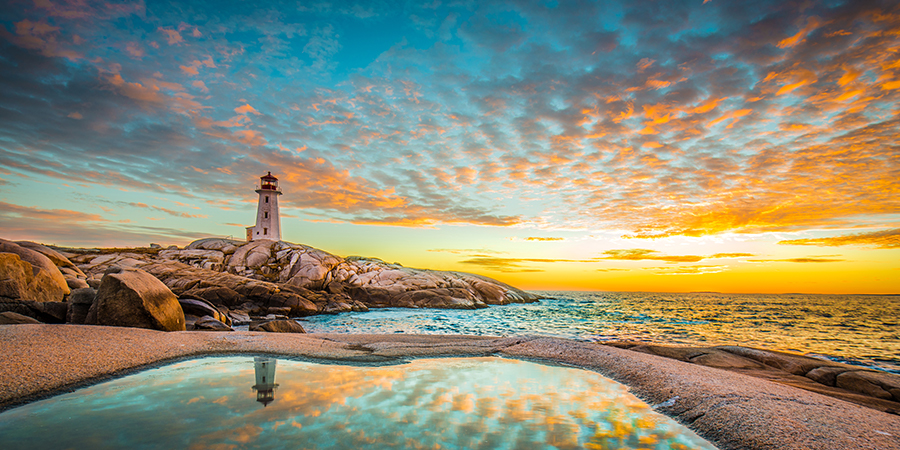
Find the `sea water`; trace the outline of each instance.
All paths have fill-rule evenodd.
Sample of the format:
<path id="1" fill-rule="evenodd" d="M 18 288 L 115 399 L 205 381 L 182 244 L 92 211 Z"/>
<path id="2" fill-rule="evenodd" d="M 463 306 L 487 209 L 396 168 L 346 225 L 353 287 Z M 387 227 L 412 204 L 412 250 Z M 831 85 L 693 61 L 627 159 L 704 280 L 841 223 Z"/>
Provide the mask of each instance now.
<path id="1" fill-rule="evenodd" d="M 418 359 L 402 365 L 378 366 L 331 365 L 262 357 L 207 357 L 148 370 L 0 413 L 0 440 L 4 449 L 62 448 L 97 449 L 244 449 L 342 449 L 346 448 L 495 449 L 589 448 L 602 449 L 715 449 L 708 442 L 631 395 L 623 385 L 590 371 L 494 357 Z"/>
<path id="2" fill-rule="evenodd" d="M 302 324 L 310 332 L 457 334 L 502 336 L 521 335 L 551 336 L 590 341 L 632 341 L 665 344 L 708 345 L 738 345 L 794 352 L 877 369 L 900 373 L 900 296 L 765 294 L 578 292 L 537 292 L 550 298 L 531 304 L 515 304 L 478 310 L 374 309 L 369 312 L 308 317 Z"/>

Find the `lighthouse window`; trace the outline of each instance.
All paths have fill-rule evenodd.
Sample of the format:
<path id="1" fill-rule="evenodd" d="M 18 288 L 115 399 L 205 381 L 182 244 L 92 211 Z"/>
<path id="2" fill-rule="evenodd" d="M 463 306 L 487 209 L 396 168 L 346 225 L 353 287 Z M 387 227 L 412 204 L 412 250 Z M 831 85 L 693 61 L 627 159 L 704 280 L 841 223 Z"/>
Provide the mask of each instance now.
<path id="1" fill-rule="evenodd" d="M 268 212 L 264 212 L 264 218 L 268 218 Z"/>
<path id="2" fill-rule="evenodd" d="M 268 203 L 269 201 L 269 197 L 267 196 L 265 196 L 265 203 Z"/>
<path id="3" fill-rule="evenodd" d="M 263 234 L 266 235 L 268 234 L 268 229 L 266 228 L 263 229 Z"/>

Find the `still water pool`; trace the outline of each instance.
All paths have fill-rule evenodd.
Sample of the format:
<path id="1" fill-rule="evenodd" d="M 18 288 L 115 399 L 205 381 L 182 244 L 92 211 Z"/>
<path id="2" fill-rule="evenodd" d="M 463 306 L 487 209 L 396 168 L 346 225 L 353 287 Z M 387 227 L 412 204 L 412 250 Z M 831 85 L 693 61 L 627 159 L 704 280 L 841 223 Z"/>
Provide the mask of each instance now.
<path id="1" fill-rule="evenodd" d="M 127 448 L 240 449 L 244 448 L 293 449 L 357 448 L 488 449 L 586 448 L 605 449 L 714 449 L 709 443 L 628 393 L 624 386 L 593 372 L 494 357 L 421 359 L 400 365 L 382 366 L 329 365 L 273 358 L 239 356 L 201 358 L 148 370 L 0 413 L 0 445 L 5 449 Z"/>

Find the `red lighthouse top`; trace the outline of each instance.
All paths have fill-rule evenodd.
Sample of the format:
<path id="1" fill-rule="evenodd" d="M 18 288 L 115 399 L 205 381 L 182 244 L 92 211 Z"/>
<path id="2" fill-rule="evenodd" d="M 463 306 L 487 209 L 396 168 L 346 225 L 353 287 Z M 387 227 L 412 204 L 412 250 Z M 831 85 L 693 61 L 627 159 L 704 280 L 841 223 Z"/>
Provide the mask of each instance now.
<path id="1" fill-rule="evenodd" d="M 269 172 L 260 178 L 260 190 L 269 190 L 278 191 L 278 179 Z"/>

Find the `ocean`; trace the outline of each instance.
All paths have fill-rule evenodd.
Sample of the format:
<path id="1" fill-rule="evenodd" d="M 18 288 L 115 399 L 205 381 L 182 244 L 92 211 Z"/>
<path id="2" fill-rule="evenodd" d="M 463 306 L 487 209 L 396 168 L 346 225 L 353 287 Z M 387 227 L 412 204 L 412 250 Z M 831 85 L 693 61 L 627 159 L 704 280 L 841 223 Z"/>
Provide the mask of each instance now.
<path id="1" fill-rule="evenodd" d="M 784 294 L 658 293 L 626 292 L 572 292 L 542 291 L 537 293 L 551 298 L 532 304 L 516 304 L 477 310 L 406 309 L 402 308 L 373 309 L 368 312 L 307 317 L 303 324 L 308 332 L 451 334 L 510 336 L 534 335 L 560 337 L 586 341 L 634 341 L 663 344 L 716 345 L 736 345 L 802 353 L 808 355 L 900 374 L 900 296 Z"/>

